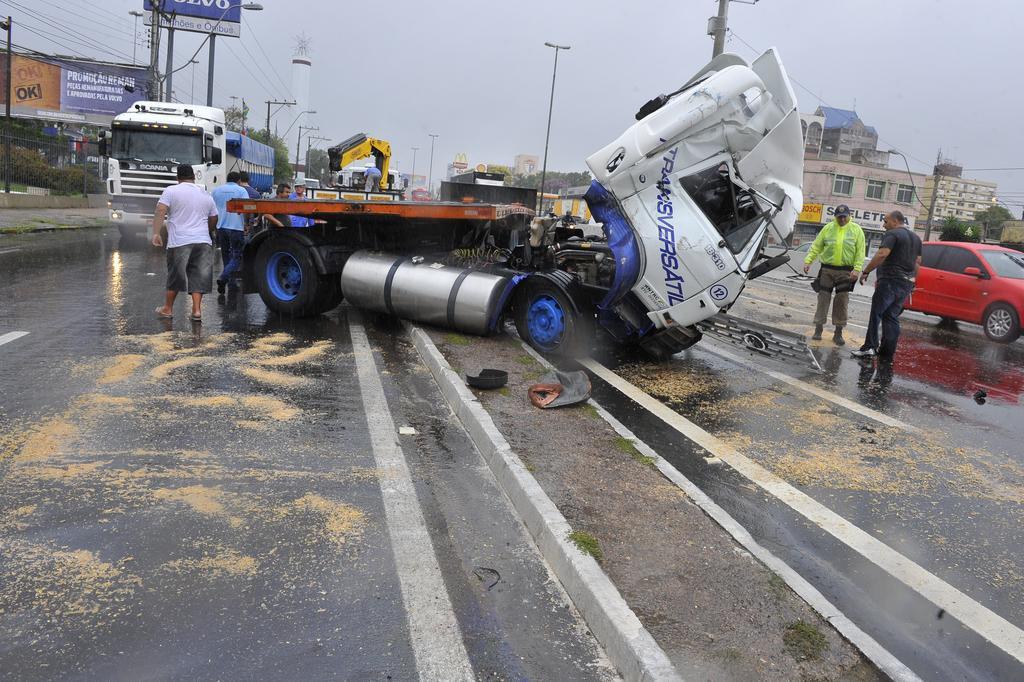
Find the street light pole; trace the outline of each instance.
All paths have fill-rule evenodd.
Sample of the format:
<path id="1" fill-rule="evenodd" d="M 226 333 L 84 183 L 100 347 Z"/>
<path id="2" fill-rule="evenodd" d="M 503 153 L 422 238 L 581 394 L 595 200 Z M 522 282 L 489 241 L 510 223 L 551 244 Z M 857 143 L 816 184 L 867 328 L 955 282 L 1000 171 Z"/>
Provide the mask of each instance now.
<path id="1" fill-rule="evenodd" d="M 154 100 L 159 100 L 159 73 L 160 27 L 160 14 L 161 4 L 160 0 L 152 0 L 152 4 L 150 30 L 150 63 L 149 67 L 150 73 L 149 99 Z"/>
<path id="2" fill-rule="evenodd" d="M 270 133 L 271 113 L 271 104 L 287 106 L 292 106 L 296 104 L 296 102 L 294 102 L 269 100 L 265 102 L 267 105 L 266 130 L 268 134 L 268 142 L 269 140 Z"/>
<path id="3" fill-rule="evenodd" d="M 137 63 L 136 59 L 137 53 L 138 33 L 137 30 L 138 22 L 138 18 L 142 17 L 143 13 L 139 11 L 133 10 L 128 13 L 134 17 L 133 40 L 133 66 Z"/>
<path id="4" fill-rule="evenodd" d="M 436 134 L 428 134 L 431 138 L 431 143 L 430 162 L 428 178 L 428 191 L 432 197 L 433 196 L 432 185 L 433 157 L 434 159 L 434 145 L 436 138 L 440 136 Z"/>
<path id="5" fill-rule="evenodd" d="M 319 130 L 319 128 L 315 126 L 311 127 L 305 127 L 300 124 L 298 128 L 298 133 L 296 150 L 295 169 L 296 177 L 299 171 L 300 151 L 302 132 L 305 129 L 307 132 Z M 308 112 L 312 114 L 316 112 Z M 303 165 L 303 173 L 305 169 Z"/>
<path id="6" fill-rule="evenodd" d="M 213 26 L 208 34 L 209 46 L 209 58 L 207 92 L 207 106 L 213 106 L 214 73 L 216 31 L 225 17 L 232 8 L 239 7 L 244 10 L 250 10 L 259 11 L 263 9 L 262 4 L 252 2 L 241 4 L 229 4 Z"/>
<path id="7" fill-rule="evenodd" d="M 415 181 L 415 172 L 417 153 L 419 148 L 414 146 L 411 148 L 414 154 L 412 165 L 412 171 L 410 175 L 410 180 L 414 185 Z"/>
<path id="8" fill-rule="evenodd" d="M 555 53 L 551 91 L 549 105 L 549 112 L 545 142 L 544 161 L 543 159 L 542 173 L 538 211 L 542 213 L 544 204 L 544 186 L 546 178 L 546 168 L 548 157 L 548 153 L 551 123 L 553 110 L 553 99 L 555 88 L 557 69 L 558 52 L 561 50 L 568 50 L 571 46 L 562 46 L 548 42 L 544 42 L 545 46 L 553 48 Z"/>

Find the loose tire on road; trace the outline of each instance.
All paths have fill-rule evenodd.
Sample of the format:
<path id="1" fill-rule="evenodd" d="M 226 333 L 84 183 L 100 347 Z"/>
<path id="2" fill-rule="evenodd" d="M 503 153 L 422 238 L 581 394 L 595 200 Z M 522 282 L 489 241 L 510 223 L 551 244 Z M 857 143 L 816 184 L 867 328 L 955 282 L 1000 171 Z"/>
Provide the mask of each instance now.
<path id="1" fill-rule="evenodd" d="M 1020 319 L 1015 309 L 1010 305 L 1003 303 L 995 303 L 987 309 L 982 323 L 985 334 L 992 341 L 1003 343 L 1009 343 L 1014 341 L 1020 336 Z"/>
<path id="2" fill-rule="evenodd" d="M 569 287 L 540 276 L 531 276 L 518 287 L 514 308 L 516 329 L 520 337 L 535 349 L 545 354 L 565 356 L 587 355 L 593 336 L 593 324 L 591 316 L 579 313 L 573 304 Z"/>
<path id="3" fill-rule="evenodd" d="M 330 308 L 329 303 L 340 294 L 340 286 L 332 286 L 332 280 L 319 274 L 308 248 L 295 240 L 284 237 L 273 237 L 261 244 L 257 252 L 255 262 L 255 276 L 260 296 L 269 309 L 280 314 L 300 317 L 315 316 Z"/>

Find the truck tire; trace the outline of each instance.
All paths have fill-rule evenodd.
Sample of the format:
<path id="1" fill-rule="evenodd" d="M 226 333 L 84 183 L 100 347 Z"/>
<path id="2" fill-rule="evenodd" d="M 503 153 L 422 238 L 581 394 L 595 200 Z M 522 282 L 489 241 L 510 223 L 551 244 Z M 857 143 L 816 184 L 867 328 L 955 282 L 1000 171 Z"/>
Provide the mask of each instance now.
<path id="1" fill-rule="evenodd" d="M 557 281 L 540 276 L 531 276 L 518 287 L 514 307 L 514 316 L 517 332 L 522 339 L 541 353 L 566 357 L 584 356 L 588 354 L 593 337 L 592 316 L 580 313 L 580 306 L 574 303 L 570 283 Z"/>
<path id="2" fill-rule="evenodd" d="M 321 297 L 323 304 L 321 312 L 327 312 L 334 309 L 342 302 L 344 298 L 340 283 L 340 276 L 336 274 L 322 276 L 322 281 L 324 293 Z"/>
<path id="3" fill-rule="evenodd" d="M 256 255 L 254 270 L 258 292 L 267 307 L 276 313 L 298 317 L 315 316 L 328 309 L 327 304 L 335 293 L 330 285 L 330 281 L 319 274 L 308 248 L 295 240 L 284 237 L 272 237 L 261 244 Z"/>
<path id="4" fill-rule="evenodd" d="M 985 334 L 990 340 L 1001 343 L 1010 343 L 1016 340 L 1020 334 L 1020 319 L 1015 309 L 1006 303 L 995 303 L 986 310 L 982 324 Z"/>

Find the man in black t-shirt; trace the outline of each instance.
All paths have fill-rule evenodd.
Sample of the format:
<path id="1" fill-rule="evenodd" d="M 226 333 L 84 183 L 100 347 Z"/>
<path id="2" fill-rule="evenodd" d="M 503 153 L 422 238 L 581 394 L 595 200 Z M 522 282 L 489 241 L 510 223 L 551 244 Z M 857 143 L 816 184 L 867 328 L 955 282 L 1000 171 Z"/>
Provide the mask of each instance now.
<path id="1" fill-rule="evenodd" d="M 900 211 L 894 211 L 886 215 L 883 223 L 886 231 L 877 253 L 863 270 L 860 280 L 863 285 L 869 273 L 877 269 L 878 272 L 864 345 L 851 355 L 861 358 L 869 358 L 877 355 L 880 362 L 892 363 L 900 332 L 899 316 L 903 313 L 903 304 L 913 290 L 921 260 L 921 239 L 905 225 L 905 218 Z M 882 329 L 881 342 L 878 336 L 879 324 Z"/>

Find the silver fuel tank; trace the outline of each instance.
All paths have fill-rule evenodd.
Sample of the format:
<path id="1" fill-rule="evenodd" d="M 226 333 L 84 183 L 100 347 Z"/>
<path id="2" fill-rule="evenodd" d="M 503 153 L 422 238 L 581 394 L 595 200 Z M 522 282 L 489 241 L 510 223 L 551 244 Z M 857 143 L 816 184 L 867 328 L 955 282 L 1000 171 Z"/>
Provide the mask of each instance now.
<path id="1" fill-rule="evenodd" d="M 346 262 L 341 277 L 341 286 L 345 299 L 354 307 L 393 315 L 403 318 L 480 335 L 489 333 L 513 286 L 512 275 L 495 274 L 448 266 L 437 263 L 365 250 L 354 253 Z"/>

